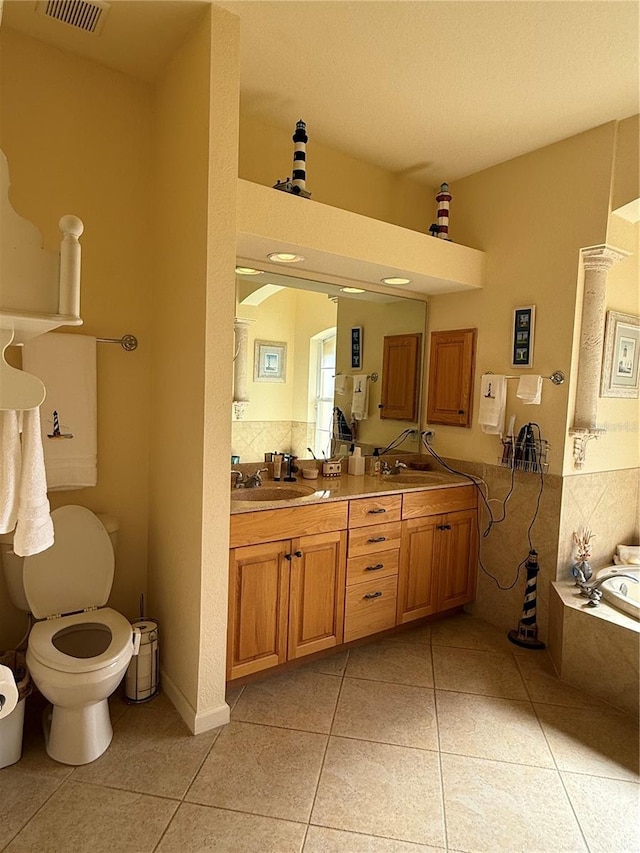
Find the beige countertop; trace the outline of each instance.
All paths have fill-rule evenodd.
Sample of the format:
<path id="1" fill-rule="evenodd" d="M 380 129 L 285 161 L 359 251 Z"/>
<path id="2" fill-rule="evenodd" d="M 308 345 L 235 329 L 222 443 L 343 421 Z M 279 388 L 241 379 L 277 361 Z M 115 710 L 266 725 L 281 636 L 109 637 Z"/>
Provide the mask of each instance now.
<path id="1" fill-rule="evenodd" d="M 261 486 L 249 489 L 231 489 L 231 514 L 339 501 L 357 498 L 395 494 L 403 492 L 454 487 L 469 485 L 470 479 L 442 471 L 432 471 L 424 472 L 409 470 L 398 475 L 367 475 L 357 476 L 346 474 L 336 477 L 319 477 L 315 479 L 304 479 L 299 473 L 294 483 L 264 479 Z M 290 499 L 281 499 L 285 495 L 290 495 Z"/>

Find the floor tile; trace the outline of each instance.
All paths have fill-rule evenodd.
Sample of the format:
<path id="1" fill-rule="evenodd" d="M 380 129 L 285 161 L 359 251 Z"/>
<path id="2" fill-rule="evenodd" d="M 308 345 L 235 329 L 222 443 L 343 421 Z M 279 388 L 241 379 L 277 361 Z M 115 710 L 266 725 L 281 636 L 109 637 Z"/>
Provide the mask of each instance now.
<path id="1" fill-rule="evenodd" d="M 94 762 L 75 768 L 73 775 L 74 781 L 82 781 L 167 797 L 182 798 L 220 730 L 214 730 L 193 737 L 174 708 L 153 710 L 148 704 L 131 707 L 114 728 L 114 737 L 108 750 Z"/>
<path id="2" fill-rule="evenodd" d="M 346 677 L 343 684 L 332 729 L 334 735 L 425 749 L 438 750 L 438 743 L 433 689 L 392 683 L 355 679 Z"/>
<path id="3" fill-rule="evenodd" d="M 3 768 L 0 772 L 0 851 L 18 833 L 61 784 L 63 780 L 43 772 L 30 772 L 22 770 L 22 762 Z"/>
<path id="4" fill-rule="evenodd" d="M 341 738 L 331 736 L 311 818 L 311 824 L 437 846 L 444 846 L 443 818 L 438 754 L 429 751 Z"/>
<path id="5" fill-rule="evenodd" d="M 305 670 L 297 670 L 255 683 L 247 685 L 233 710 L 232 720 L 250 722 L 322 733 L 329 733 L 341 684 L 341 678 Z"/>
<path id="6" fill-rule="evenodd" d="M 424 624 L 413 627 L 407 627 L 397 635 L 397 642 L 404 643 L 411 643 L 430 644 L 431 642 L 432 630 L 432 624 Z"/>
<path id="7" fill-rule="evenodd" d="M 512 655 L 503 655 L 485 651 L 462 649 L 432 645 L 435 687 L 440 689 L 515 699 L 529 699 L 522 678 Z"/>
<path id="8" fill-rule="evenodd" d="M 620 713 L 597 709 L 569 709 L 557 706 L 533 703 L 559 770 L 601 776 L 638 781 L 638 722 L 631 717 Z"/>
<path id="9" fill-rule="evenodd" d="M 349 677 L 391 682 L 423 687 L 433 687 L 433 675 L 430 646 L 422 644 L 402 642 L 400 637 L 396 639 L 387 639 L 351 649 L 345 674 Z"/>
<path id="10" fill-rule="evenodd" d="M 515 659 L 525 683 L 527 690 L 532 701 L 569 707 L 610 707 L 599 699 L 575 688 L 560 680 L 557 675 L 549 657 L 545 654 L 540 655 L 518 656 Z"/>
<path id="11" fill-rule="evenodd" d="M 349 652 L 348 650 L 305 663 L 303 670 L 316 672 L 327 675 L 343 676 L 349 657 Z"/>
<path id="12" fill-rule="evenodd" d="M 402 841 L 349 832 L 316 826 L 310 826 L 302 853 L 442 853 L 442 848 L 438 848 Z"/>
<path id="13" fill-rule="evenodd" d="M 232 721 L 220 735 L 186 796 L 186 801 L 297 821 L 307 821 L 310 813 L 328 737 L 320 734 Z"/>
<path id="14" fill-rule="evenodd" d="M 465 613 L 460 613 L 434 622 L 431 626 L 431 641 L 433 645 L 497 652 L 507 654 L 512 653 L 513 645 L 509 641 L 505 632 L 482 620 Z"/>
<path id="15" fill-rule="evenodd" d="M 43 807 L 6 849 L 7 853 L 77 853 L 84 850 L 93 853 L 111 853 L 116 845 L 120 850 L 135 850 L 144 853 L 153 851 L 179 804 L 170 800 L 88 784 L 79 784 L 69 780 L 64 782 Z"/>
<path id="16" fill-rule="evenodd" d="M 568 795 L 588 844 L 591 853 L 636 853 L 640 848 L 640 787 L 633 782 L 588 776 L 562 772 L 561 776 L 564 782 Z"/>
<path id="17" fill-rule="evenodd" d="M 231 711 L 232 711 L 241 695 L 244 689 L 244 686 L 239 687 L 231 688 L 226 691 L 225 699 Z"/>
<path id="18" fill-rule="evenodd" d="M 443 752 L 545 767 L 555 768 L 552 756 L 532 705 L 528 702 L 437 690 L 436 699 L 440 748 Z"/>
<path id="19" fill-rule="evenodd" d="M 442 766 L 448 849 L 481 853 L 513 853 L 517 851 L 534 851 L 538 853 L 576 853 L 587 850 L 577 822 L 557 771 L 538 767 L 527 767 L 470 757 L 442 754 Z"/>
<path id="20" fill-rule="evenodd" d="M 214 851 L 221 853 L 300 853 L 307 828 L 305 824 L 197 805 L 182 803 L 157 849 L 157 853 L 180 853 Z"/>

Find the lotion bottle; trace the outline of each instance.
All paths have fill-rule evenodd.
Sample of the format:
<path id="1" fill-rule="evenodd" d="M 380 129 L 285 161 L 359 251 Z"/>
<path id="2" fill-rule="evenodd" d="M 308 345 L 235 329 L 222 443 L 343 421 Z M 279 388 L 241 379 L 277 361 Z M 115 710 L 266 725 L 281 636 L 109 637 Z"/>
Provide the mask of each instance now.
<path id="1" fill-rule="evenodd" d="M 274 481 L 279 481 L 281 478 L 281 467 L 283 458 L 282 454 L 273 453 L 273 477 Z"/>

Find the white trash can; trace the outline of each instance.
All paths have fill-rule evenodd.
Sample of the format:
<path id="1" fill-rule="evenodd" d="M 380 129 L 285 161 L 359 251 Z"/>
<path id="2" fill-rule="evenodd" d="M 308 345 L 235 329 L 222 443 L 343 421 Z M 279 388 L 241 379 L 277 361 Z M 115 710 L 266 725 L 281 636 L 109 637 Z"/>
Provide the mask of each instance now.
<path id="1" fill-rule="evenodd" d="M 2 667 L 0 679 L 0 726 L 0 769 L 12 765 L 20 760 L 22 752 L 23 731 L 26 699 L 32 688 L 31 681 L 26 666 L 24 653 L 15 651 L 2 651 L 0 655 L 0 663 Z"/>
<path id="2" fill-rule="evenodd" d="M 147 701 L 155 697 L 159 691 L 159 661 L 158 628 L 157 619 L 145 618 L 132 623 L 133 627 L 138 629 L 140 633 L 140 646 L 138 655 L 132 657 L 126 673 L 125 682 L 125 695 L 128 702 L 142 702 Z"/>

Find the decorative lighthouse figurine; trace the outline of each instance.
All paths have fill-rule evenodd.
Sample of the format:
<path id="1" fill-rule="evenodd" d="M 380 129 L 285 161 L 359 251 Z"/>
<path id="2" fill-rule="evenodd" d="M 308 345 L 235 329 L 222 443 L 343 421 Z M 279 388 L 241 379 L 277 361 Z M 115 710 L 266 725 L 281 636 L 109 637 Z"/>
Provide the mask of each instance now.
<path id="1" fill-rule="evenodd" d="M 311 193 L 305 189 L 306 173 L 306 144 L 308 140 L 306 132 L 306 125 L 304 121 L 299 120 L 296 125 L 295 133 L 292 138 L 294 143 L 293 170 L 291 181 L 288 177 L 285 181 L 278 181 L 273 188 L 283 191 L 298 195 L 305 198 L 311 198 Z"/>
<path id="2" fill-rule="evenodd" d="M 449 233 L 449 205 L 452 198 L 447 183 L 442 183 L 439 192 L 436 197 L 436 201 L 438 205 L 437 216 L 437 220 L 438 228 L 437 237 L 443 239 L 450 240 Z"/>

